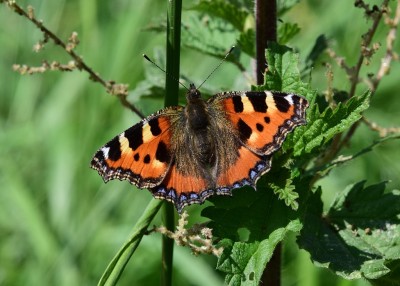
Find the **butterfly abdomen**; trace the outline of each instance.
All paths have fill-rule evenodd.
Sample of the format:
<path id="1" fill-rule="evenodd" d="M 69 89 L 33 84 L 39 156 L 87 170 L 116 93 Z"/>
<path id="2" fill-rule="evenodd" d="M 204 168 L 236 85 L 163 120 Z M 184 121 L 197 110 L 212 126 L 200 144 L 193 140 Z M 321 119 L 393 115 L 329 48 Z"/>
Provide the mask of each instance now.
<path id="1" fill-rule="evenodd" d="M 206 105 L 204 101 L 200 98 L 197 98 L 189 100 L 185 109 L 187 124 L 187 129 L 189 141 L 188 143 L 190 148 L 194 154 L 196 159 L 204 166 L 213 165 L 215 158 L 215 150 L 213 137 L 211 133 L 210 126 L 210 120 Z"/>

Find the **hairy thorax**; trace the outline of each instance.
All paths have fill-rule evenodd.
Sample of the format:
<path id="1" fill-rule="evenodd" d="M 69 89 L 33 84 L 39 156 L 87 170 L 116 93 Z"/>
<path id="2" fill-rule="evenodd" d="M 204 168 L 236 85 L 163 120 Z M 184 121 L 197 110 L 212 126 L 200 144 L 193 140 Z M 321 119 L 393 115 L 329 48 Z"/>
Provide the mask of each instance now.
<path id="1" fill-rule="evenodd" d="M 214 138 L 212 133 L 211 135 L 210 125 L 210 121 L 208 113 L 206 111 L 206 106 L 205 102 L 201 99 L 195 99 L 190 101 L 186 107 L 185 111 L 190 132 L 191 135 L 188 143 L 191 150 L 194 154 L 196 158 L 202 165 L 211 167 L 215 161 L 215 154 Z"/>

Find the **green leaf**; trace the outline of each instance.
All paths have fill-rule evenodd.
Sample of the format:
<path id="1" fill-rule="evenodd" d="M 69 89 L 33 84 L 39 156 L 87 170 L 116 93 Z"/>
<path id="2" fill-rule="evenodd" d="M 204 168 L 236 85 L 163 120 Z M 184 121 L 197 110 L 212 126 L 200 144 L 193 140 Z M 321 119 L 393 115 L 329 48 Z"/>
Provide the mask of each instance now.
<path id="1" fill-rule="evenodd" d="M 192 34 L 188 40 L 183 41 L 187 47 L 193 48 L 204 53 L 221 58 L 226 52 L 227 46 L 236 44 L 240 50 L 255 58 L 255 20 L 252 11 L 248 9 L 250 3 L 250 1 L 218 1 L 202 0 L 190 9 L 206 13 L 208 17 L 207 18 L 207 25 L 202 27 L 203 32 L 207 30 L 206 34 L 212 34 L 208 40 L 203 37 L 199 38 L 198 36 L 202 31 L 197 32 L 196 28 L 187 30 Z M 210 24 L 211 22 L 224 23 L 229 29 L 223 28 L 225 34 L 229 33 L 235 36 L 235 39 L 219 41 L 222 38 L 214 33 L 217 29 Z M 234 59 L 230 58 L 227 60 L 237 64 L 238 58 Z M 221 44 L 218 48 L 215 42 L 221 42 Z M 212 48 L 206 46 L 206 44 L 212 46 Z M 200 26 L 196 23 L 195 28 Z M 194 38 L 194 43 L 192 42 Z"/>
<path id="2" fill-rule="evenodd" d="M 278 28 L 278 42 L 281 44 L 285 44 L 288 42 L 296 35 L 300 32 L 300 27 L 296 24 L 298 23 L 286 23 L 288 22 L 281 24 Z"/>
<path id="3" fill-rule="evenodd" d="M 296 142 L 294 146 L 294 155 L 299 156 L 304 153 L 318 152 L 321 148 L 323 146 L 329 142 L 335 135 L 343 132 L 360 119 L 363 111 L 369 107 L 369 104 L 371 92 L 367 91 L 363 95 L 354 97 L 349 100 L 345 103 L 339 103 L 334 110 L 329 107 L 321 114 L 320 114 L 318 106 L 314 104 L 307 112 L 307 120 L 308 124 L 297 131 L 297 135 Z"/>
<path id="4" fill-rule="evenodd" d="M 158 69 L 156 66 L 144 60 L 145 79 L 136 84 L 135 88 L 129 92 L 128 100 L 133 103 L 145 114 L 151 114 L 162 108 L 166 93 L 165 88 L 165 80 L 166 74 Z M 154 54 L 151 58 L 158 66 L 163 67 L 165 66 L 165 51 L 156 48 Z M 185 95 L 188 91 L 180 85 L 179 90 L 179 101 L 183 106 L 186 102 Z M 201 90 L 203 98 L 208 98 L 219 89 L 211 90 L 205 86 Z M 178 80 L 187 86 L 193 82 L 183 75 Z"/>
<path id="5" fill-rule="evenodd" d="M 294 165 L 294 161 L 289 158 L 286 154 L 278 153 L 274 158 L 274 164 L 272 169 L 263 178 L 262 182 L 266 182 L 268 188 L 272 190 L 276 194 L 280 200 L 283 200 L 286 206 L 290 206 L 294 211 L 298 210 L 299 205 L 298 201 L 299 195 L 295 190 L 296 186 L 299 182 L 301 178 L 299 176 L 300 174 Z"/>
<path id="6" fill-rule="evenodd" d="M 223 240 L 219 245 L 224 247 L 223 253 L 218 261 L 217 269 L 226 273 L 225 282 L 228 285 L 258 285 L 266 265 L 270 259 L 277 244 L 285 238 L 286 234 L 290 231 L 295 232 L 299 232 L 301 228 L 301 223 L 297 220 L 291 222 L 286 226 L 275 230 L 265 239 L 251 243 L 237 242 L 227 239 Z"/>
<path id="7" fill-rule="evenodd" d="M 352 186 L 338 195 L 326 215 L 322 214 L 321 188 L 311 196 L 304 221 L 304 227 L 298 239 L 298 244 L 311 254 L 311 258 L 316 265 L 327 268 L 348 279 L 362 278 L 375 279 L 382 277 L 391 271 L 387 265 L 393 261 L 400 262 L 400 191 L 385 192 L 385 182 L 365 187 L 363 181 Z"/>
<path id="8" fill-rule="evenodd" d="M 289 48 L 272 42 L 266 52 L 266 57 L 268 64 L 267 70 L 265 74 L 265 78 L 264 85 L 257 89 L 266 90 L 292 92 L 308 97 L 307 95 L 310 95 L 310 90 L 308 84 L 303 83 L 300 78 L 300 72 L 298 68 L 299 56 Z"/>
<path id="9" fill-rule="evenodd" d="M 186 18 L 182 30 L 182 42 L 185 46 L 209 55 L 222 59 L 230 47 L 236 43 L 236 40 L 239 36 L 239 32 L 235 30 L 232 25 L 218 18 L 202 17 L 196 14 L 192 14 Z M 231 61 L 230 57 L 226 60 Z"/>
<path id="10" fill-rule="evenodd" d="M 231 46 L 235 44 L 241 33 L 235 29 L 231 24 L 217 17 L 211 17 L 207 15 L 201 15 L 196 12 L 188 12 L 183 15 L 181 31 L 182 44 L 183 46 L 220 59 L 224 57 Z M 166 23 L 165 20 L 158 23 L 153 23 L 147 26 L 144 30 L 159 33 L 164 33 L 166 28 Z M 239 59 L 238 49 L 235 49 L 231 56 L 227 58 L 227 61 L 237 64 L 236 63 Z M 162 65 L 166 62 L 164 61 Z"/>
<path id="11" fill-rule="evenodd" d="M 241 33 L 238 38 L 237 40 L 237 44 L 242 51 L 250 56 L 254 58 L 256 54 L 255 45 L 255 30 L 253 29 L 249 29 L 246 31 Z"/>
<path id="12" fill-rule="evenodd" d="M 287 179 L 283 181 L 283 185 L 281 186 L 271 183 L 269 185 L 270 187 L 274 192 L 279 194 L 279 199 L 283 199 L 286 205 L 291 207 L 294 211 L 298 209 L 298 204 L 296 200 L 299 196 L 298 193 L 294 192 L 295 188 L 297 188 L 293 185 L 293 181 L 291 179 Z"/>
<path id="13" fill-rule="evenodd" d="M 212 16 L 220 18 L 231 24 L 239 31 L 243 30 L 246 19 L 248 16 L 249 12 L 244 6 L 240 6 L 238 2 L 236 5 L 230 1 L 220 0 L 200 0 L 190 9 L 205 13 L 206 13 Z"/>
<path id="14" fill-rule="evenodd" d="M 165 89 L 165 74 L 152 64 L 144 59 L 143 62 L 145 73 L 145 79 L 136 84 L 134 89 L 129 91 L 128 100 L 133 103 L 145 114 L 151 114 L 163 107 L 163 102 L 166 94 Z M 161 67 L 165 67 L 165 52 L 159 49 L 155 49 L 154 53 L 151 57 L 154 62 Z"/>
<path id="15" fill-rule="evenodd" d="M 399 280 L 400 282 L 400 260 L 392 260 L 394 261 L 389 261 L 385 263 L 385 266 L 391 271 L 386 275 L 381 277 L 375 280 L 369 280 L 369 282 L 373 285 L 379 286 L 394 285 L 400 285 Z"/>

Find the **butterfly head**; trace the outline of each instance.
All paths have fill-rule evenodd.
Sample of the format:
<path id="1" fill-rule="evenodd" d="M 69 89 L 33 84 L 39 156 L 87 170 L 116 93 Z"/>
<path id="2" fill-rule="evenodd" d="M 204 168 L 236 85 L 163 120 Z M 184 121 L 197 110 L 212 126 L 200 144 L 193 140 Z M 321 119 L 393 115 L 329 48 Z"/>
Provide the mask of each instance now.
<path id="1" fill-rule="evenodd" d="M 186 98 L 188 102 L 196 101 L 197 100 L 201 98 L 201 95 L 199 91 L 192 82 L 190 85 L 190 87 L 186 95 Z"/>

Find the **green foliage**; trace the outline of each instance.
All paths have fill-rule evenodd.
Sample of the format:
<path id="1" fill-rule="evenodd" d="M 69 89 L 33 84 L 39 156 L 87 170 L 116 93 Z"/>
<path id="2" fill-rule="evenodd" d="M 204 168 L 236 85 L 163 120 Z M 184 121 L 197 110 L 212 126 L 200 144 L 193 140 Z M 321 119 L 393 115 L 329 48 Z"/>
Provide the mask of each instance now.
<path id="1" fill-rule="evenodd" d="M 278 32 L 279 36 L 278 41 L 280 44 L 285 44 L 287 43 L 295 36 L 300 32 L 300 27 L 296 24 L 298 23 L 284 23 L 279 26 L 279 30 Z"/>
<path id="2" fill-rule="evenodd" d="M 365 187 L 365 181 L 355 184 L 337 195 L 337 197 L 326 214 L 322 213 L 321 188 L 311 195 L 307 212 L 304 221 L 304 227 L 298 239 L 300 246 L 310 252 L 313 261 L 323 267 L 327 267 L 336 273 L 348 279 L 354 279 L 363 277 L 367 279 L 379 279 L 391 271 L 387 264 L 400 259 L 400 228 L 399 224 L 400 202 L 400 191 L 385 192 L 386 183 L 381 183 Z M 395 284 L 399 280 L 385 279 L 383 284 L 378 280 L 374 283 L 382 285 Z"/>
<path id="3" fill-rule="evenodd" d="M 339 103 L 333 110 L 330 107 L 326 108 L 321 114 L 319 111 L 318 105 L 314 105 L 309 109 L 307 118 L 308 122 L 307 126 L 297 131 L 294 140 L 295 144 L 293 147 L 295 156 L 299 156 L 303 153 L 320 152 L 323 147 L 336 135 L 342 133 L 360 119 L 362 112 L 366 110 L 369 106 L 369 101 L 371 93 L 367 90 L 363 95 L 352 98 L 345 103 Z"/>
<path id="4" fill-rule="evenodd" d="M 218 246 L 224 247 L 224 251 L 222 255 L 218 260 L 217 269 L 225 273 L 225 283 L 236 286 L 239 280 L 246 285 L 255 285 L 259 282 L 265 266 L 271 257 L 274 249 L 277 244 L 285 238 L 288 232 L 298 232 L 302 226 L 301 222 L 296 218 L 296 212 L 287 207 L 283 201 L 276 200 L 274 192 L 267 188 L 263 187 L 263 184 L 259 184 L 257 192 L 250 188 L 234 191 L 233 198 L 229 199 L 217 197 L 213 198 L 214 207 L 209 207 L 203 210 L 202 215 L 211 219 L 209 226 L 213 228 L 213 234 L 222 239 Z"/>
<path id="5" fill-rule="evenodd" d="M 229 22 L 226 22 L 218 18 L 206 18 L 196 14 L 186 18 L 182 30 L 182 42 L 185 47 L 190 48 L 215 57 L 220 58 L 224 56 L 226 52 L 235 42 L 236 37 L 238 37 L 238 33 Z"/>
<path id="6" fill-rule="evenodd" d="M 260 280 L 266 264 L 270 259 L 277 244 L 284 239 L 288 231 L 297 232 L 301 229 L 301 223 L 298 221 L 292 221 L 284 227 L 278 228 L 269 234 L 267 238 L 259 241 L 255 241 L 252 243 L 248 243 L 237 241 L 228 240 L 228 239 L 221 241 L 220 245 L 224 247 L 224 251 L 219 260 L 217 265 L 217 269 L 225 273 L 226 273 L 225 282 L 228 285 L 257 285 Z"/>
<path id="7" fill-rule="evenodd" d="M 264 85 L 258 88 L 261 90 L 267 90 L 291 92 L 300 94 L 310 99 L 311 95 L 313 92 L 308 85 L 301 81 L 298 65 L 298 54 L 293 52 L 290 48 L 272 43 L 266 53 L 266 57 L 268 64 L 268 69 L 265 75 Z"/>
<path id="8" fill-rule="evenodd" d="M 255 22 L 252 5 L 249 5 L 248 1 L 225 1 L 201 0 L 191 7 L 192 10 L 204 13 L 212 17 L 207 19 L 207 25 L 194 25 L 202 28 L 198 30 L 195 28 L 188 29 L 191 36 L 184 41 L 189 47 L 193 47 L 205 53 L 221 57 L 217 51 L 226 51 L 227 41 L 221 41 L 225 46 L 217 47 L 216 44 L 221 37 L 214 37 L 212 41 L 206 41 L 207 37 L 202 37 L 205 33 L 209 34 L 217 29 L 208 23 L 222 19 L 224 23 L 228 23 L 232 25 L 234 29 L 220 29 L 224 36 L 232 34 L 237 42 L 237 46 L 245 53 L 252 57 L 255 57 Z M 296 23 L 279 23 L 278 39 L 281 44 L 285 44 L 301 31 Z M 287 1 L 283 0 L 278 2 L 278 14 L 282 15 L 289 10 L 293 6 L 298 3 L 298 0 Z M 206 42 L 208 46 L 207 49 L 199 49 L 199 45 L 205 45 Z M 194 27 L 188 23 L 188 27 Z"/>
<path id="9" fill-rule="evenodd" d="M 234 4 L 229 1 L 217 0 L 202 0 L 193 6 L 192 9 L 201 12 L 208 14 L 215 17 L 221 18 L 227 22 L 232 24 L 237 30 L 242 30 L 244 26 L 245 21 L 249 14 L 249 11 L 243 7 Z"/>
<path id="10" fill-rule="evenodd" d="M 281 234 L 290 231 L 298 231 L 303 227 L 298 219 L 302 217 L 304 206 L 313 203 L 307 201 L 307 186 L 310 182 L 308 177 L 301 177 L 305 170 L 289 167 L 297 165 L 295 161 L 287 162 L 287 156 L 279 156 L 274 163 L 273 169 L 258 185 L 258 192 L 246 191 L 235 192 L 231 200 L 216 198 L 211 199 L 216 207 L 209 207 L 203 211 L 203 215 L 211 219 L 210 225 L 213 227 L 215 235 L 223 239 L 223 245 L 229 248 L 219 260 L 218 269 L 227 273 L 226 283 L 236 285 L 239 280 L 245 285 L 251 279 L 251 283 L 258 284 L 265 266 L 271 256 L 272 250 L 263 252 L 263 256 L 259 257 L 260 246 L 266 244 L 271 246 L 270 242 L 273 236 L 275 244 L 284 239 L 285 235 L 275 236 L 277 230 Z M 285 147 L 285 152 L 291 152 L 298 157 L 298 161 L 312 151 L 320 150 L 328 145 L 333 136 L 347 129 L 361 117 L 361 113 L 368 107 L 370 93 L 366 93 L 359 97 L 354 97 L 344 104 L 339 103 L 335 110 L 328 107 L 321 114 L 316 103 L 309 108 L 307 118 L 308 124 L 295 133 L 293 137 L 287 140 Z M 305 95 L 313 99 L 314 93 L 307 84 L 301 82 L 298 66 L 298 56 L 286 47 L 274 44 L 267 52 L 268 70 L 265 76 L 265 85 L 255 88 L 261 90 L 281 90 Z M 239 234 L 241 229 L 246 229 L 249 236 L 247 241 L 242 241 Z M 274 193 L 279 193 L 279 199 L 284 199 L 284 203 L 276 200 Z M 298 211 L 299 204 L 297 200 L 300 196 L 303 207 Z M 259 263 L 257 267 L 251 266 L 253 260 Z M 288 227 L 292 224 L 296 224 L 296 228 Z M 287 209 L 288 204 L 293 210 Z M 305 215 L 307 220 L 308 210 Z"/>

